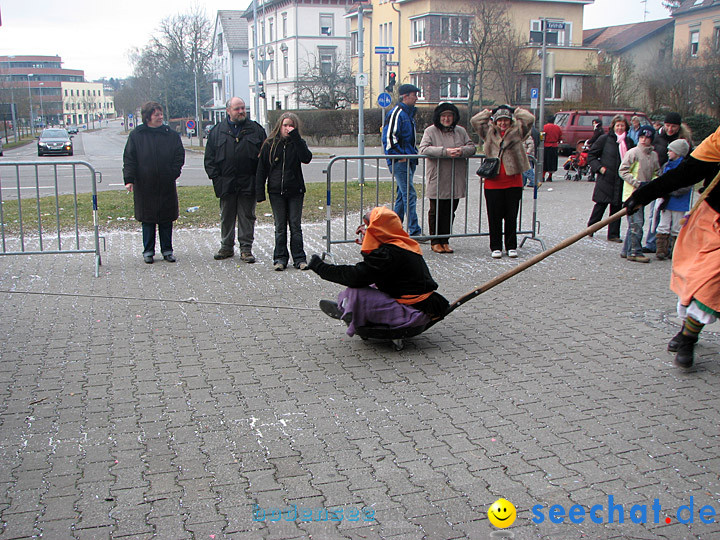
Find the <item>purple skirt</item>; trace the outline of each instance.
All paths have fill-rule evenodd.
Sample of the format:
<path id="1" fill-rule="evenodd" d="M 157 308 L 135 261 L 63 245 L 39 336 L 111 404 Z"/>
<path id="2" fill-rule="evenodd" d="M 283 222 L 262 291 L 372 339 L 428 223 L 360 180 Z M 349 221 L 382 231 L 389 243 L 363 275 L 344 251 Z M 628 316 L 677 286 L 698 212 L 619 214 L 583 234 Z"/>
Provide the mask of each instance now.
<path id="1" fill-rule="evenodd" d="M 430 322 L 431 318 L 423 312 L 400 303 L 385 293 L 371 287 L 363 288 L 347 288 L 338 295 L 338 306 L 343 310 L 343 314 L 352 313 L 352 319 L 348 326 L 347 334 L 351 336 L 355 335 L 357 327 L 370 327 L 394 329 L 400 329 L 426 325 Z"/>

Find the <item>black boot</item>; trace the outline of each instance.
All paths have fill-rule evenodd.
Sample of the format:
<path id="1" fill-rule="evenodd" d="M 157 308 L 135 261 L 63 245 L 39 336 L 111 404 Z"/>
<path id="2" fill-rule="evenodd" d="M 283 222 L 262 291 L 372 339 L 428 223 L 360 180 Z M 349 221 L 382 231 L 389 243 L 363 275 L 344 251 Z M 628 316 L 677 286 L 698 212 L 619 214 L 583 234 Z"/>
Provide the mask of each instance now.
<path id="1" fill-rule="evenodd" d="M 692 367 L 694 360 L 694 350 L 695 342 L 684 342 L 678 348 L 674 362 L 678 366 L 684 368 L 688 368 Z"/>
<path id="2" fill-rule="evenodd" d="M 341 320 L 343 315 L 343 311 L 339 307 L 337 303 L 332 301 L 326 300 L 320 300 L 319 305 L 320 309 L 327 315 L 332 318 L 336 319 Z"/>
<path id="3" fill-rule="evenodd" d="M 683 334 L 682 330 L 668 342 L 667 350 L 670 352 L 678 352 L 681 346 L 685 344 L 689 344 L 693 345 L 698 342 L 698 337 L 690 337 Z"/>

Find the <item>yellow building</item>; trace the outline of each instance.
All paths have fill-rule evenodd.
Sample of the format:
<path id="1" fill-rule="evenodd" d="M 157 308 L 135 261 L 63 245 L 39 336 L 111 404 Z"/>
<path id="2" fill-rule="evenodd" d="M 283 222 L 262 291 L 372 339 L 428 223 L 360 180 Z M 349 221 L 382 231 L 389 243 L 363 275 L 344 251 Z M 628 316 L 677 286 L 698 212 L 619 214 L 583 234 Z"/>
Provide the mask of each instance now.
<path id="1" fill-rule="evenodd" d="M 85 82 L 61 82 L 61 89 L 63 104 L 63 116 L 67 125 L 89 124 L 90 128 L 95 122 L 110 118 L 115 118 L 114 99 L 106 94 L 103 83 Z"/>
<path id="2" fill-rule="evenodd" d="M 677 58 L 686 55 L 692 58 L 702 57 L 707 51 L 715 55 L 720 54 L 720 3 L 715 0 L 686 0 L 678 8 L 673 11 L 672 15 L 675 21 L 674 40 L 674 53 Z"/>
<path id="3" fill-rule="evenodd" d="M 473 97 L 477 101 L 481 96 L 484 103 L 510 101 L 516 104 L 529 104 L 530 89 L 540 87 L 540 62 L 537 55 L 542 43 L 541 19 L 564 24 L 564 29 L 546 31 L 547 50 L 554 59 L 554 75 L 547 80 L 546 95 L 548 102 L 565 100 L 580 101 L 583 79 L 597 64 L 597 49 L 582 46 L 583 7 L 593 0 L 533 0 L 479 3 L 468 0 L 373 0 L 363 5 L 364 47 L 364 72 L 369 76 L 365 94 L 367 105 L 374 105 L 380 92 L 387 86 L 390 71 L 395 73 L 398 85 L 409 81 L 423 89 L 419 102 L 430 104 L 448 100 L 459 102 L 467 102 L 474 70 L 470 61 L 442 63 L 436 59 L 449 56 L 446 52 L 473 48 L 473 27 L 482 19 L 493 21 L 493 11 L 479 13 L 481 9 L 499 10 L 509 25 L 501 38 L 509 38 L 513 32 L 516 37 L 517 49 L 522 51 L 522 68 L 510 88 L 503 84 L 503 69 L 496 68 L 485 75 L 481 90 L 478 85 Z M 356 7 L 349 15 L 351 27 L 351 49 L 354 73 L 358 68 L 358 15 Z M 377 46 L 394 48 L 393 54 L 375 54 Z M 512 72 L 514 68 L 505 70 L 505 75 Z"/>

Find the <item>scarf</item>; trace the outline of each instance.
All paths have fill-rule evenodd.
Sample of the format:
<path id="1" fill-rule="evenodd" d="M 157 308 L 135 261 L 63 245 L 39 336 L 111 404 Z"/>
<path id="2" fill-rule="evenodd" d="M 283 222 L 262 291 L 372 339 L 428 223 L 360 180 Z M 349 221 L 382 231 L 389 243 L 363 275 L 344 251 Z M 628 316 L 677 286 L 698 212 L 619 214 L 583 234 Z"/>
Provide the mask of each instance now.
<path id="1" fill-rule="evenodd" d="M 422 255 L 422 252 L 418 243 L 409 237 L 396 213 L 389 209 L 384 207 L 376 207 L 371 211 L 369 224 L 365 233 L 361 248 L 362 253 L 369 253 L 378 248 L 383 244 L 391 244 L 415 253 Z"/>
<path id="2" fill-rule="evenodd" d="M 618 135 L 616 134 L 620 155 L 621 160 L 623 159 L 628 150 L 627 145 L 625 140 L 628 133 L 624 132 L 622 134 Z"/>

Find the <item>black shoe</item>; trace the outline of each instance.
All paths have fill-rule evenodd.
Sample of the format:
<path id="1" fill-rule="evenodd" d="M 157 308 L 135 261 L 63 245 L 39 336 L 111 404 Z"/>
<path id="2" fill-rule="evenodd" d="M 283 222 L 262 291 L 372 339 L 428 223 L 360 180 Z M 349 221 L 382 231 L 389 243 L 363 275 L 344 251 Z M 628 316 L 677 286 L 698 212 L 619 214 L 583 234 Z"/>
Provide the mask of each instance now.
<path id="1" fill-rule="evenodd" d="M 144 258 L 144 262 L 148 264 L 153 264 L 154 260 L 154 256 L 152 255 L 144 255 L 143 258 Z"/>
<path id="2" fill-rule="evenodd" d="M 623 243 L 623 241 L 621 238 L 617 237 L 611 237 L 607 239 L 609 242 L 618 243 Z"/>
<path id="3" fill-rule="evenodd" d="M 230 250 L 224 250 L 220 249 L 214 256 L 214 260 L 221 260 L 235 256 L 234 255 L 234 251 Z"/>
<path id="4" fill-rule="evenodd" d="M 694 344 L 698 342 L 698 337 L 692 337 L 684 335 L 681 329 L 668 343 L 667 350 L 670 352 L 677 352 L 682 345 L 688 343 Z"/>
<path id="5" fill-rule="evenodd" d="M 689 368 L 693 366 L 694 360 L 694 350 L 695 342 L 685 342 L 679 346 L 676 355 L 674 362 L 677 366 L 684 368 Z"/>
<path id="6" fill-rule="evenodd" d="M 164 260 L 171 263 L 175 263 L 177 260 L 172 253 L 167 255 L 164 255 Z"/>
<path id="7" fill-rule="evenodd" d="M 651 248 L 644 246 L 642 248 L 642 252 L 645 253 L 655 253 L 656 251 L 656 249 Z"/>
<path id="8" fill-rule="evenodd" d="M 343 311 L 339 307 L 337 303 L 332 301 L 326 300 L 320 300 L 319 305 L 320 309 L 327 315 L 332 318 L 339 320 L 341 320 L 343 315 Z"/>

